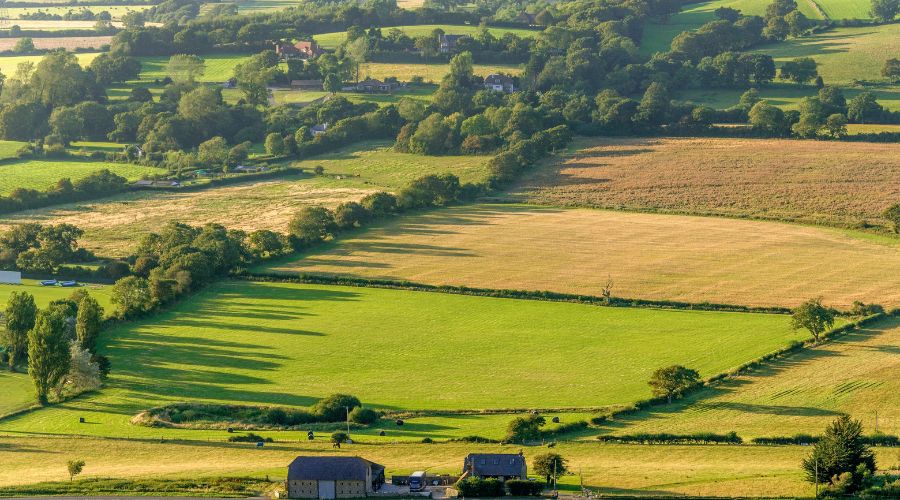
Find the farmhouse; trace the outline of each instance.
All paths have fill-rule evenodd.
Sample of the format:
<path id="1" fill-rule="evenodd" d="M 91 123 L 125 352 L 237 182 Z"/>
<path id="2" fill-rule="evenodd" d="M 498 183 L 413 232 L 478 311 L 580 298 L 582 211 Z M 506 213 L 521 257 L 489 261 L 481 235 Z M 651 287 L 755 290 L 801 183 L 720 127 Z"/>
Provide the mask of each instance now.
<path id="1" fill-rule="evenodd" d="M 312 125 L 309 129 L 312 136 L 314 137 L 327 131 L 328 129 L 328 123 Z"/>
<path id="2" fill-rule="evenodd" d="M 508 93 L 511 93 L 515 91 L 515 87 L 513 78 L 507 75 L 499 74 L 489 74 L 484 81 L 484 86 L 486 89 Z"/>
<path id="3" fill-rule="evenodd" d="M 521 454 L 479 454 L 470 454 L 464 459 L 463 478 L 472 476 L 480 478 L 496 478 L 504 481 L 512 479 L 527 479 L 527 467 L 525 457 Z"/>
<path id="4" fill-rule="evenodd" d="M 356 90 L 360 92 L 365 92 L 369 93 L 378 92 L 389 92 L 395 88 L 395 84 L 390 83 L 370 78 L 368 78 L 356 84 Z"/>
<path id="5" fill-rule="evenodd" d="M 471 38 L 467 35 L 447 34 L 438 34 L 439 49 L 441 53 L 450 53 L 454 52 L 459 41 L 466 38 Z"/>
<path id="6" fill-rule="evenodd" d="M 324 499 L 365 497 L 377 491 L 385 481 L 384 466 L 372 462 L 359 457 L 335 456 L 297 456 L 288 467 L 287 488 L 288 498 L 320 498 Z"/>
<path id="7" fill-rule="evenodd" d="M 315 41 L 299 41 L 292 44 L 288 42 L 279 42 L 275 44 L 275 50 L 277 55 L 283 59 L 312 59 L 322 54 L 322 50 L 320 49 Z"/>

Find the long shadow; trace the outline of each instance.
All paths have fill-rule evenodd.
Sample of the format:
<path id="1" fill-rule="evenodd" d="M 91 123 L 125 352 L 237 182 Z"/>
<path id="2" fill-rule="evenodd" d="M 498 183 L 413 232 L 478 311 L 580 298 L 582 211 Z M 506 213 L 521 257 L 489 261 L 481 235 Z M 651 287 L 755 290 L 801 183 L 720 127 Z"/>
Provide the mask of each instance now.
<path id="1" fill-rule="evenodd" d="M 759 405 L 721 401 L 717 399 L 740 391 L 743 386 L 748 386 L 791 369 L 830 358 L 847 355 L 828 348 L 837 345 L 858 343 L 872 338 L 884 331 L 895 327 L 900 324 L 900 320 L 889 318 L 876 325 L 861 329 L 816 348 L 809 348 L 795 354 L 765 364 L 737 378 L 730 378 L 675 401 L 671 404 L 657 406 L 603 423 L 603 434 L 627 428 L 634 424 L 664 420 L 689 409 L 705 409 L 709 410 L 722 409 L 749 413 L 791 416 L 832 416 L 840 413 L 824 409 L 798 406 Z"/>

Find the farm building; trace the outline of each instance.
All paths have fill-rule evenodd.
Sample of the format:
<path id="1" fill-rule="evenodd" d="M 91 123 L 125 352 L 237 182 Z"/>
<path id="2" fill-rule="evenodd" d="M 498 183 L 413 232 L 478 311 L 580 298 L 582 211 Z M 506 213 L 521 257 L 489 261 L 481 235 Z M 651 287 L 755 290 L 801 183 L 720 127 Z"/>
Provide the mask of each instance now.
<path id="1" fill-rule="evenodd" d="M 314 137 L 327 131 L 328 129 L 328 123 L 321 124 L 317 124 L 310 127 L 310 134 Z"/>
<path id="2" fill-rule="evenodd" d="M 316 90 L 321 91 L 323 88 L 323 80 L 291 80 L 290 85 L 292 89 L 297 90 Z"/>
<path id="3" fill-rule="evenodd" d="M 384 466 L 372 462 L 359 457 L 335 456 L 297 456 L 288 467 L 287 490 L 289 498 L 356 498 L 368 496 L 378 490 L 385 481 Z"/>
<path id="4" fill-rule="evenodd" d="M 484 78 L 484 86 L 486 89 L 508 93 L 511 93 L 515 91 L 515 86 L 513 78 L 507 75 L 499 74 L 491 74 Z"/>
<path id="5" fill-rule="evenodd" d="M 377 92 L 389 92 L 394 89 L 396 85 L 388 82 L 383 82 L 376 79 L 368 78 L 360 82 L 355 85 L 357 91 L 370 93 Z"/>
<path id="6" fill-rule="evenodd" d="M 527 479 L 527 467 L 525 457 L 521 454 L 470 454 L 464 459 L 463 478 L 472 476 L 482 478 L 496 478 L 504 481 L 512 479 Z"/>
<path id="7" fill-rule="evenodd" d="M 315 41 L 299 41 L 294 43 L 284 42 L 275 43 L 275 50 L 277 55 L 283 59 L 292 59 L 296 58 L 303 59 L 312 59 L 323 53 Z"/>
<path id="8" fill-rule="evenodd" d="M 447 34 L 438 34 L 439 49 L 441 53 L 450 53 L 454 52 L 459 41 L 466 38 L 471 38 L 467 35 Z"/>

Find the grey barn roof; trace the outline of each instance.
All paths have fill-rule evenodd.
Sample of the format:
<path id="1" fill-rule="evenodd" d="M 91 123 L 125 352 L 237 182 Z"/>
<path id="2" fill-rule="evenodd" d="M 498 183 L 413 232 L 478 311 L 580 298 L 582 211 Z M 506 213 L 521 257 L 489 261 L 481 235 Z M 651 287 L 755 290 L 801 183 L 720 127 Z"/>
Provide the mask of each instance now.
<path id="1" fill-rule="evenodd" d="M 469 454 L 465 460 L 466 469 L 471 470 L 475 476 L 518 476 L 522 473 L 522 469 L 525 462 L 524 456 L 517 454 Z"/>
<path id="2" fill-rule="evenodd" d="M 288 480 L 353 480 L 366 481 L 368 466 L 372 466 L 373 472 L 383 468 L 383 466 L 358 457 L 330 456 L 299 456 L 288 466 Z"/>

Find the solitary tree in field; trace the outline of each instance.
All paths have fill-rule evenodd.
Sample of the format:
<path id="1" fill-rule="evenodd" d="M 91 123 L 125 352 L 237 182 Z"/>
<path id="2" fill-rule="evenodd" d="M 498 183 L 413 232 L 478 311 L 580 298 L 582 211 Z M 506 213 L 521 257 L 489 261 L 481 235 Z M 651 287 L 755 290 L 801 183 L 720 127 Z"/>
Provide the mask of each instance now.
<path id="1" fill-rule="evenodd" d="M 814 337 L 816 343 L 818 343 L 820 335 L 834 325 L 835 318 L 835 314 L 834 310 L 823 305 L 820 298 L 811 299 L 802 304 L 794 310 L 791 325 L 793 329 L 807 329 Z"/>
<path id="2" fill-rule="evenodd" d="M 881 71 L 882 76 L 890 79 L 893 84 L 900 78 L 900 58 L 892 58 L 886 60 L 884 65 Z"/>
<path id="3" fill-rule="evenodd" d="M 340 448 L 341 444 L 346 442 L 350 439 L 348 434 L 344 432 L 339 431 L 335 432 L 331 435 L 331 440 L 333 447 Z"/>
<path id="4" fill-rule="evenodd" d="M 893 224 L 893 228 L 896 233 L 900 233 L 900 202 L 894 204 L 888 208 L 884 211 L 883 216 L 887 219 Z"/>
<path id="5" fill-rule="evenodd" d="M 564 457 L 556 453 L 548 453 L 535 456 L 533 460 L 533 468 L 535 473 L 541 476 L 545 477 L 546 483 L 549 484 L 568 472 L 567 461 Z"/>
<path id="6" fill-rule="evenodd" d="M 845 474 L 852 474 L 849 481 L 841 478 L 852 491 L 858 488 L 866 472 L 873 473 L 876 468 L 875 455 L 862 439 L 862 426 L 859 421 L 850 419 L 848 415 L 843 415 L 830 424 L 827 428 L 824 435 L 814 446 L 812 453 L 802 461 L 802 465 L 805 472 L 807 481 L 827 484 L 831 482 Z"/>
<path id="7" fill-rule="evenodd" d="M 180 83 L 193 84 L 198 77 L 202 76 L 205 71 L 205 63 L 203 59 L 195 55 L 177 54 L 171 56 L 166 67 L 166 73 L 176 82 Z"/>
<path id="8" fill-rule="evenodd" d="M 897 15 L 900 10 L 900 0 L 871 0 L 871 4 L 870 15 L 880 22 L 891 22 Z"/>
<path id="9" fill-rule="evenodd" d="M 5 312 L 6 327 L 3 339 L 9 354 L 9 366 L 12 370 L 19 360 L 23 358 L 28 349 L 28 333 L 34 326 L 37 310 L 33 296 L 25 292 L 12 292 L 8 300 Z"/>
<path id="10" fill-rule="evenodd" d="M 67 462 L 67 466 L 68 472 L 70 476 L 70 481 L 73 481 L 75 476 L 81 473 L 86 463 L 82 460 L 78 459 L 74 459 Z"/>
<path id="11" fill-rule="evenodd" d="M 655 397 L 666 397 L 671 404 L 673 397 L 682 394 L 687 390 L 700 383 L 700 374 L 695 370 L 684 367 L 680 365 L 673 365 L 668 367 L 656 370 L 651 377 L 649 384 Z"/>

